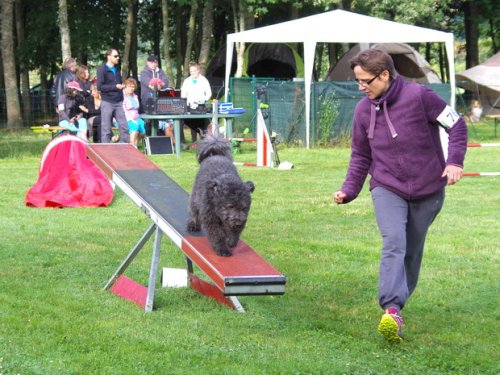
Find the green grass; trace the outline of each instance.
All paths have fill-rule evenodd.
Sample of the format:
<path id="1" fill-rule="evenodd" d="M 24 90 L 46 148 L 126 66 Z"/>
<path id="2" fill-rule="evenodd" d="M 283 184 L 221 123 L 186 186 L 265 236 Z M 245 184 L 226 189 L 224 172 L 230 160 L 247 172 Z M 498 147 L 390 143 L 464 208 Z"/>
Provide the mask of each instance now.
<path id="1" fill-rule="evenodd" d="M 157 286 L 154 310 L 151 314 L 101 289 L 149 224 L 147 217 L 119 190 L 109 208 L 41 209 L 24 207 L 24 195 L 37 178 L 40 154 L 51 136 L 45 135 L 2 133 L 0 139 L 0 374 L 419 374 L 498 374 L 499 264 L 500 177 L 465 178 L 458 184 L 447 189 L 446 205 L 429 232 L 420 283 L 405 309 L 406 339 L 400 346 L 386 343 L 376 331 L 381 312 L 377 303 L 378 260 L 381 243 L 374 219 L 369 191 L 365 189 L 358 199 L 348 205 L 336 206 L 331 199 L 332 192 L 341 184 L 349 157 L 349 148 L 298 149 L 279 146 L 280 159 L 295 163 L 293 171 L 239 168 L 242 178 L 253 180 L 256 186 L 249 220 L 242 238 L 288 278 L 285 296 L 240 297 L 247 313 L 240 314 L 187 289 L 168 290 Z M 186 190 L 190 190 L 197 167 L 191 150 L 178 159 L 172 156 L 153 156 L 153 160 Z M 469 149 L 465 170 L 499 171 L 500 149 Z M 143 284 L 147 283 L 152 245 L 150 241 L 125 273 Z M 162 242 L 161 267 L 181 267 L 185 264 L 181 252 L 166 238 Z M 488 123 L 476 127 L 479 135 L 471 134 L 473 142 L 499 142 Z M 251 161 L 256 155 L 245 149 L 238 159 Z"/>

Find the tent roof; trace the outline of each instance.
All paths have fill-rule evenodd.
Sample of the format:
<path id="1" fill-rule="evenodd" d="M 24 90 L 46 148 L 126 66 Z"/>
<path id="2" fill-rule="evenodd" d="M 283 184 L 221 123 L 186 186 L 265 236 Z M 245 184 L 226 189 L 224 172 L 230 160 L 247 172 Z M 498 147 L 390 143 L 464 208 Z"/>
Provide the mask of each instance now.
<path id="1" fill-rule="evenodd" d="M 475 93 L 480 101 L 483 108 L 483 115 L 500 115 L 500 52 L 499 52 L 482 63 L 466 70 L 456 75 L 458 85 Z"/>
<path id="2" fill-rule="evenodd" d="M 370 42 L 374 43 L 395 42 L 413 43 L 418 42 L 444 42 L 450 40 L 450 33 L 399 23 L 340 10 L 335 10 L 273 25 L 262 27 L 228 35 L 227 40 L 233 42 L 259 42 L 263 43 L 280 42 L 303 42 L 308 40 L 318 42 L 347 43 L 359 43 Z"/>
<path id="3" fill-rule="evenodd" d="M 500 93 L 500 52 L 499 52 L 482 63 L 457 74 L 456 77 L 458 81 L 465 80 L 469 80 L 476 84 L 488 87 L 492 90 L 499 91 Z M 460 82 L 459 85 L 469 89 L 473 86 Z M 470 90 L 474 91 L 474 87 Z"/>
<path id="4" fill-rule="evenodd" d="M 375 44 L 370 44 L 370 48 L 378 48 L 385 51 L 390 54 L 394 62 L 397 71 L 405 80 L 413 80 L 422 83 L 442 83 L 440 78 L 427 61 L 414 48 L 407 44 L 403 43 L 377 43 Z M 361 48 L 360 44 L 356 44 L 331 68 L 327 75 L 326 79 L 331 80 L 351 80 L 355 78 L 349 62 L 356 54 L 360 52 Z"/>

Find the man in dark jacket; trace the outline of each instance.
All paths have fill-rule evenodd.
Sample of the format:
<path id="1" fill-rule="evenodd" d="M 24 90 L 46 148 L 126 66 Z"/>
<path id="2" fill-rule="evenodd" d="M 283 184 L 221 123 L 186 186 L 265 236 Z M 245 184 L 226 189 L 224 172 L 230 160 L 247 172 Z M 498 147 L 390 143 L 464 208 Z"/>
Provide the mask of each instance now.
<path id="1" fill-rule="evenodd" d="M 168 80 L 165 73 L 158 65 L 158 56 L 152 54 L 147 57 L 146 65 L 140 73 L 139 77 L 140 85 L 141 105 L 140 109 L 141 113 L 147 112 L 147 107 L 148 101 L 152 99 L 154 95 L 154 90 L 163 90 L 168 88 Z M 146 123 L 146 132 L 149 136 L 151 133 L 151 128 L 153 120 L 148 120 Z M 154 81 L 151 80 L 161 81 L 162 84 L 153 85 Z"/>
<path id="2" fill-rule="evenodd" d="M 68 83 L 76 79 L 75 73 L 77 68 L 77 63 L 75 59 L 71 57 L 69 57 L 64 60 L 63 65 L 63 70 L 56 75 L 52 89 L 53 102 L 56 109 L 58 104 L 59 97 L 64 93 Z"/>
<path id="3" fill-rule="evenodd" d="M 427 231 L 444 204 L 445 187 L 455 184 L 461 179 L 467 144 L 467 128 L 464 120 L 441 98 L 431 90 L 417 83 L 405 82 L 396 72 L 392 58 L 386 52 L 376 49 L 369 49 L 359 53 L 351 62 L 359 90 L 365 94 L 355 108 L 352 134 L 351 157 L 345 181 L 332 197 L 337 204 L 347 203 L 355 199 L 361 191 L 367 175 L 371 174 L 370 187 L 377 223 L 382 237 L 382 248 L 379 272 L 379 305 L 384 310 L 378 330 L 389 342 L 401 342 L 403 321 L 401 311 L 417 285 Z M 448 148 L 443 148 L 440 127 L 448 134 Z"/>
<path id="4" fill-rule="evenodd" d="M 112 122 L 114 117 L 119 125 L 120 138 L 121 142 L 128 143 L 129 139 L 128 126 L 123 107 L 123 89 L 125 86 L 122 82 L 121 74 L 118 66 L 120 55 L 116 49 L 111 48 L 106 53 L 106 63 L 99 67 L 97 71 L 97 87 L 101 94 L 101 143 L 110 143 L 112 136 Z"/>
<path id="5" fill-rule="evenodd" d="M 150 83 L 153 78 L 156 78 L 162 81 L 164 83 L 160 87 L 156 86 L 159 90 L 162 90 L 168 88 L 168 80 L 166 76 L 165 72 L 158 67 L 158 57 L 155 55 L 150 55 L 147 59 L 146 65 L 140 73 L 139 79 L 140 81 L 141 103 L 143 107 L 146 105 L 148 99 L 153 97 L 154 87 Z"/>

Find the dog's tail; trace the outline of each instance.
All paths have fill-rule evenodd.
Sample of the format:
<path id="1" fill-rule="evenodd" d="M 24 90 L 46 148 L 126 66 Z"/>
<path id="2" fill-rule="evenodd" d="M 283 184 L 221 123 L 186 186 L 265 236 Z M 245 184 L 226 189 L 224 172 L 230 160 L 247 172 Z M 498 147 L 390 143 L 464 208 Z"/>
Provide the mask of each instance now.
<path id="1" fill-rule="evenodd" d="M 215 136 L 209 133 L 205 133 L 204 136 L 198 144 L 197 155 L 197 159 L 200 164 L 204 159 L 209 157 L 217 155 L 225 157 L 232 161 L 233 160 L 232 155 L 230 143 L 226 141 L 220 136 Z"/>

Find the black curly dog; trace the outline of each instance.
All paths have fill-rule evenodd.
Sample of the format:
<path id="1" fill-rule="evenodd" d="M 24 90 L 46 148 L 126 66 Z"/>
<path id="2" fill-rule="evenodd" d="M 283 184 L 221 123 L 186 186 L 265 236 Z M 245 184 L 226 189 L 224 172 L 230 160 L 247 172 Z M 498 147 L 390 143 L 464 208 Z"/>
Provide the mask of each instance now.
<path id="1" fill-rule="evenodd" d="M 197 159 L 201 166 L 196 176 L 190 199 L 189 218 L 187 230 L 194 233 L 202 228 L 216 253 L 221 256 L 232 256 L 232 249 L 237 245 L 241 233 L 245 226 L 251 203 L 251 194 L 254 190 L 254 185 L 251 181 L 243 182 L 238 174 L 233 162 L 230 145 L 219 137 L 208 134 L 198 143 Z"/>

